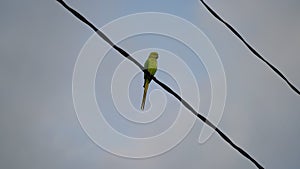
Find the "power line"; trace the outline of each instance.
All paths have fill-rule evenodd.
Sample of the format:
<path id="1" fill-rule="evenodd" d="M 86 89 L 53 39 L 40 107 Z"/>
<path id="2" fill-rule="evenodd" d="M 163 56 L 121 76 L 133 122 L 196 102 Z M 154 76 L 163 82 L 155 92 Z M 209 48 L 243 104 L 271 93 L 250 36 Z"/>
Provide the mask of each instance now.
<path id="1" fill-rule="evenodd" d="M 291 89 L 299 95 L 300 95 L 300 91 L 286 78 L 284 74 L 280 72 L 280 70 L 273 65 L 268 61 L 252 47 L 240 34 L 240 33 L 233 28 L 230 24 L 223 19 L 210 7 L 203 1 L 205 0 L 200 0 L 200 1 L 206 8 L 215 18 L 221 22 L 237 36 L 247 47 L 254 55 L 266 64 L 278 75 L 288 84 Z"/>
<path id="2" fill-rule="evenodd" d="M 136 65 L 146 74 L 152 78 L 154 82 L 155 82 L 168 92 L 174 96 L 177 99 L 189 110 L 196 116 L 206 124 L 212 128 L 228 143 L 245 157 L 255 164 L 258 168 L 263 169 L 263 167 L 253 158 L 246 152 L 232 141 L 225 134 L 206 118 L 195 110 L 193 109 L 191 105 L 169 87 L 154 76 L 149 73 L 147 69 L 146 69 L 128 53 L 124 50 L 113 43 L 103 32 L 98 29 L 90 22 L 83 16 L 76 11 L 70 7 L 62 0 L 57 0 L 60 4 L 66 8 L 70 12 L 80 20 L 86 24 L 91 28 L 104 40 L 109 44 L 122 55 L 126 58 L 133 62 Z"/>

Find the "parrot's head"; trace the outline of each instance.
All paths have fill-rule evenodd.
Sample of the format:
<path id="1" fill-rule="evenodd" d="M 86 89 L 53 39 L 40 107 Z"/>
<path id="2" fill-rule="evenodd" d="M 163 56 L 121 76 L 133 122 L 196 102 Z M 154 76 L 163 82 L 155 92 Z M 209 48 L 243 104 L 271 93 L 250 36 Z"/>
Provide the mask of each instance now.
<path id="1" fill-rule="evenodd" d="M 149 56 L 149 58 L 159 59 L 158 58 L 158 53 L 156 52 L 151 52 Z"/>

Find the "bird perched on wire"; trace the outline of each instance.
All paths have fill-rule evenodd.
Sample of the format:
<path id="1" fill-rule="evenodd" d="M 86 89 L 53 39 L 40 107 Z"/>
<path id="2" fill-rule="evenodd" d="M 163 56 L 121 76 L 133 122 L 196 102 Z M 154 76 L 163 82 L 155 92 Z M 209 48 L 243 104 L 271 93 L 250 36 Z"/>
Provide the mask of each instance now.
<path id="1" fill-rule="evenodd" d="M 156 72 L 157 70 L 157 65 L 158 53 L 156 52 L 151 52 L 148 58 L 144 64 L 144 67 L 153 77 Z M 144 86 L 143 84 L 144 90 L 143 97 L 141 106 L 141 110 L 145 110 L 144 109 L 146 98 L 147 92 L 149 84 L 151 81 L 152 80 L 150 76 L 145 73 L 144 74 Z"/>

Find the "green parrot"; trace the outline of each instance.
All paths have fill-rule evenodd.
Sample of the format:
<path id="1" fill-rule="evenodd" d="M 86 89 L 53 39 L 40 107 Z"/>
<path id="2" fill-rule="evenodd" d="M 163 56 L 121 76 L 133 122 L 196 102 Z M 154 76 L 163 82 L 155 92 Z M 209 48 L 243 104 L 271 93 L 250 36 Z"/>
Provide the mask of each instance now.
<path id="1" fill-rule="evenodd" d="M 150 74 L 154 76 L 155 72 L 156 74 L 157 69 L 157 65 L 158 53 L 156 52 L 151 52 L 148 58 L 144 64 L 144 68 L 147 69 Z M 146 96 L 149 84 L 150 83 L 152 79 L 144 73 L 144 83 L 143 88 L 144 86 L 144 92 L 141 106 L 141 110 L 144 110 L 145 100 L 146 102 Z"/>

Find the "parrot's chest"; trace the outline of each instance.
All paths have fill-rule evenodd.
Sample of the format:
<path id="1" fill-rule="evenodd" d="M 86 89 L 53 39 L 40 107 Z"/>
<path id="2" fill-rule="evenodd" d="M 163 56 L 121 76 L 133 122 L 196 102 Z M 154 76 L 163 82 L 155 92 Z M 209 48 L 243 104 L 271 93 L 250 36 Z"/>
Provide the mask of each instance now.
<path id="1" fill-rule="evenodd" d="M 156 72 L 157 68 L 157 63 L 156 59 L 152 59 L 154 60 L 149 60 L 148 67 L 149 74 L 150 72 L 153 76 L 155 72 Z"/>

